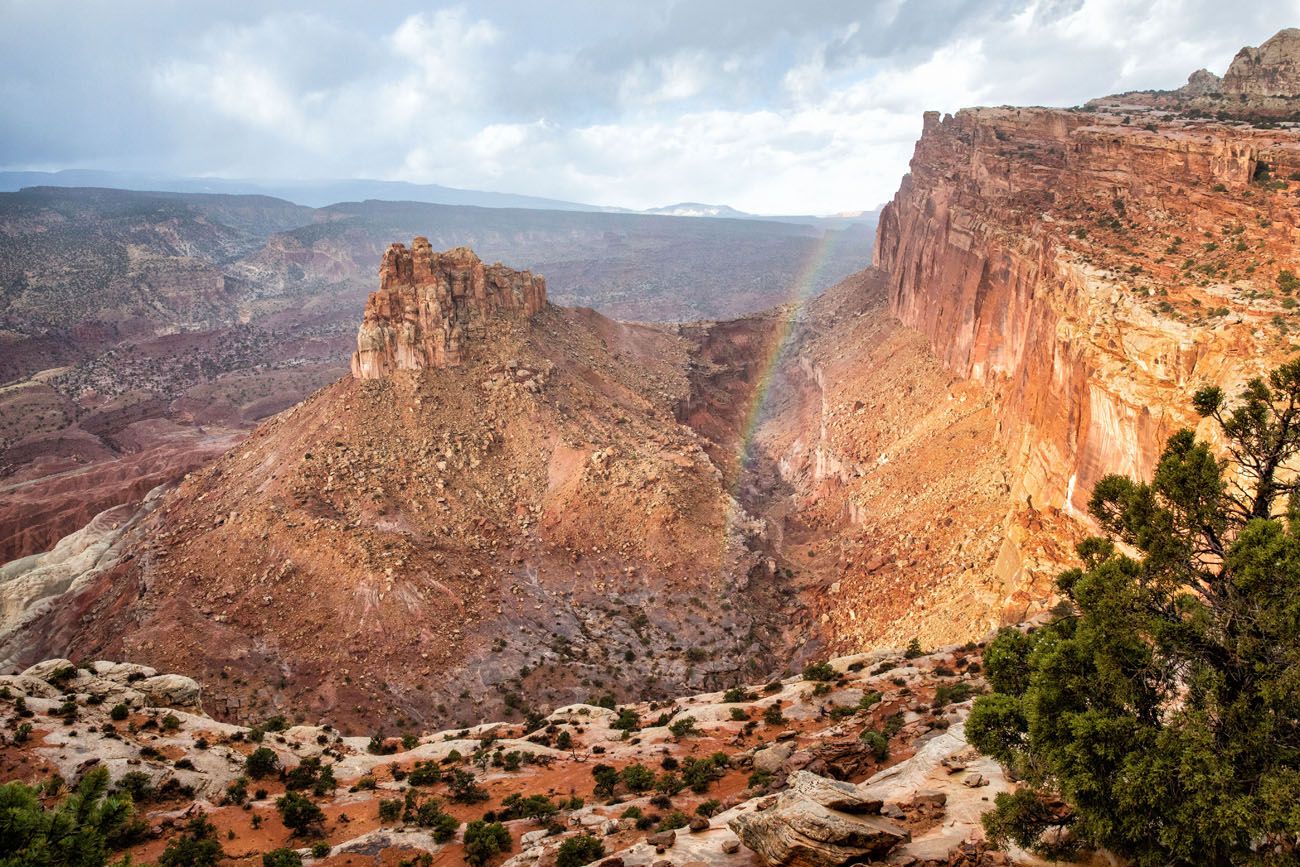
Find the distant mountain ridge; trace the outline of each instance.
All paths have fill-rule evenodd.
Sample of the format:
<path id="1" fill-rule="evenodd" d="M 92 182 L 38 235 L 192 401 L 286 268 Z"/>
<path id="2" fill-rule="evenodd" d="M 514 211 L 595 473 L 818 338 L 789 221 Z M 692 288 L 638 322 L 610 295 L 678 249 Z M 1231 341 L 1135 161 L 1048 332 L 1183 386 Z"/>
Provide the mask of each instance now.
<path id="1" fill-rule="evenodd" d="M 486 207 L 603 212 L 632 212 L 627 210 L 532 196 L 454 188 L 439 185 L 363 179 L 311 180 L 269 180 L 174 176 L 159 174 L 97 170 L 68 169 L 53 172 L 31 171 L 0 171 L 0 192 L 15 192 L 33 186 L 80 187 L 101 187 L 139 191 L 266 195 L 310 207 L 322 207 L 340 202 L 372 199 Z"/>
<path id="2" fill-rule="evenodd" d="M 0 171 L 0 192 L 16 192 L 29 187 L 104 188 L 149 192 L 270 196 L 307 207 L 319 208 L 340 203 L 372 200 L 498 208 L 720 218 L 784 222 L 831 227 L 874 221 L 877 209 L 821 217 L 813 215 L 756 215 L 727 206 L 687 202 L 643 210 L 590 204 L 519 194 L 464 189 L 432 184 L 362 179 L 290 180 L 175 176 L 163 174 L 101 170 L 69 169 L 57 171 Z"/>
<path id="3" fill-rule="evenodd" d="M 840 227 L 855 223 L 874 223 L 878 214 L 879 209 L 856 211 L 824 216 L 814 215 L 760 215 L 742 211 L 727 205 L 718 205 L 694 202 L 683 202 L 645 210 L 645 214 L 679 217 L 756 220 L 793 223 L 831 227 Z"/>

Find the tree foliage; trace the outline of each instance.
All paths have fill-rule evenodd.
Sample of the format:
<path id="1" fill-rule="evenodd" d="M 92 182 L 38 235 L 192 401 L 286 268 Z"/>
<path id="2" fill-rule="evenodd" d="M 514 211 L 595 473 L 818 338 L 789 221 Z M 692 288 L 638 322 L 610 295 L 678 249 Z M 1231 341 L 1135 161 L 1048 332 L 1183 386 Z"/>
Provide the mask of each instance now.
<path id="1" fill-rule="evenodd" d="M 295 836 L 304 836 L 319 832 L 324 825 L 324 812 L 308 798 L 294 791 L 289 791 L 284 795 L 276 800 L 276 807 L 280 814 L 285 827 L 291 830 Z M 398 809 L 400 813 L 402 802 L 398 801 Z"/>
<path id="2" fill-rule="evenodd" d="M 1228 459 L 1220 460 L 1187 429 L 1171 435 L 1150 484 L 1110 475 L 1096 484 L 1088 508 L 1107 534 L 1079 544 L 1083 567 L 1062 573 L 1057 582 L 1068 605 L 1054 621 L 1031 633 L 1005 629 L 991 644 L 985 659 L 994 693 L 977 699 L 966 728 L 974 744 L 1010 767 L 1026 784 L 1018 794 L 1000 796 L 985 823 L 992 840 L 1034 846 L 1047 855 L 1064 855 L 1083 847 L 1104 847 L 1141 865 L 1190 864 L 1211 865 L 1295 863 L 1300 853 L 1300 496 L 1291 461 L 1300 449 L 1300 365 L 1298 360 L 1248 384 L 1240 401 L 1230 406 L 1219 388 L 1201 390 L 1193 399 L 1197 411 L 1219 423 Z"/>
<path id="3" fill-rule="evenodd" d="M 464 835 L 465 860 L 473 867 L 482 867 L 499 853 L 509 851 L 511 844 L 510 834 L 500 822 L 488 822 L 484 820 L 475 820 L 467 823 Z"/>
<path id="4" fill-rule="evenodd" d="M 170 840 L 159 860 L 160 867 L 215 867 L 224 855 L 223 849 L 216 838 L 216 827 L 203 814 L 192 816 L 181 833 Z"/>
<path id="5" fill-rule="evenodd" d="M 589 834 L 583 834 L 568 838 L 562 843 L 557 853 L 556 867 L 580 867 L 604 857 L 605 851 L 603 843 L 597 838 Z"/>
<path id="6" fill-rule="evenodd" d="M 98 867 L 107 863 L 110 849 L 132 825 L 134 810 L 129 794 L 108 795 L 109 776 L 106 768 L 97 767 L 87 773 L 73 792 L 52 808 L 42 806 L 39 790 L 18 781 L 0 785 L 0 867 Z"/>

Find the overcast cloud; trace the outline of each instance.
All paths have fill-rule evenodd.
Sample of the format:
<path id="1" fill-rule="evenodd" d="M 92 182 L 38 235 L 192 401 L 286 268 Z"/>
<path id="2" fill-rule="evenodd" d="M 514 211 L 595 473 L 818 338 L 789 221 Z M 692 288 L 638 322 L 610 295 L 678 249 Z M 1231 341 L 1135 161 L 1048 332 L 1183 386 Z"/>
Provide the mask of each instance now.
<path id="1" fill-rule="evenodd" d="M 1300 0 L 1153 0 L 714 0 L 710 2 L 485 2 L 448 5 L 372 2 L 261 3 L 87 2 L 0 0 L 0 166 L 11 169 L 99 168 L 258 178 L 362 177 L 436 183 L 639 208 L 686 200 L 713 202 L 764 213 L 827 213 L 871 207 L 893 195 L 926 111 L 982 104 L 1071 105 L 1118 90 L 1176 87 L 1201 65 L 1221 73 L 1241 45 L 1257 44 L 1282 27 L 1300 25 Z"/>

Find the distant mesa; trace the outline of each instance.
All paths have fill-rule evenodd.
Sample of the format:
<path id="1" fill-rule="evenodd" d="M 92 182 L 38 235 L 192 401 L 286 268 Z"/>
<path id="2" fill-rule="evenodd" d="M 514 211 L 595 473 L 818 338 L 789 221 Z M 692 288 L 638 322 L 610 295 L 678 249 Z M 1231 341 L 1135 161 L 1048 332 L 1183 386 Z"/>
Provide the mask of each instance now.
<path id="1" fill-rule="evenodd" d="M 498 263 L 486 266 L 470 248 L 462 247 L 435 253 L 426 237 L 415 237 L 410 249 L 398 242 L 389 246 L 379 268 L 380 288 L 369 296 L 351 364 L 353 376 L 363 380 L 381 379 L 401 370 L 419 370 L 461 365 L 470 346 L 487 338 L 500 318 L 526 320 L 543 309 L 547 303 L 545 279 L 526 271 L 516 271 Z"/>

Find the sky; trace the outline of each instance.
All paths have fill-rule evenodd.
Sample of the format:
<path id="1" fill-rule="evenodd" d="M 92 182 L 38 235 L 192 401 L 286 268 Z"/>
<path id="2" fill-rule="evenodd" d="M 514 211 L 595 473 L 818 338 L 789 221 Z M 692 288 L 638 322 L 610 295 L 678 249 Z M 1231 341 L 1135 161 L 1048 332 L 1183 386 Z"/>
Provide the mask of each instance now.
<path id="1" fill-rule="evenodd" d="M 1300 0 L 901 0 L 602 0 L 505 0 L 451 5 L 333 0 L 299 3 L 114 0 L 0 0 L 0 169 L 92 168 L 240 178 L 377 178 L 534 195 L 640 209 L 687 200 L 727 205 L 758 213 L 833 213 L 871 208 L 890 198 L 907 166 L 924 111 L 997 104 L 1071 105 L 1122 90 L 1177 87 L 1198 67 L 1222 73 L 1240 46 L 1258 44 L 1284 26 L 1300 26 Z"/>

